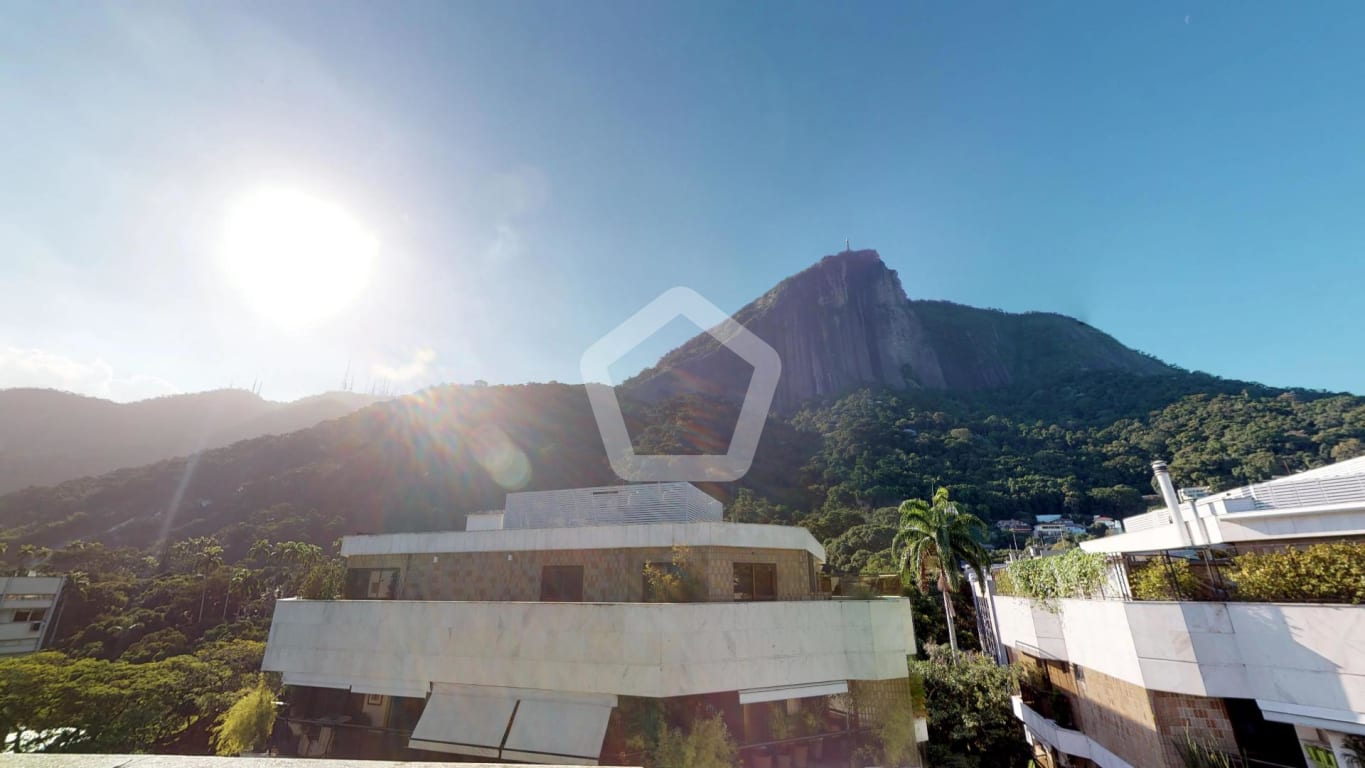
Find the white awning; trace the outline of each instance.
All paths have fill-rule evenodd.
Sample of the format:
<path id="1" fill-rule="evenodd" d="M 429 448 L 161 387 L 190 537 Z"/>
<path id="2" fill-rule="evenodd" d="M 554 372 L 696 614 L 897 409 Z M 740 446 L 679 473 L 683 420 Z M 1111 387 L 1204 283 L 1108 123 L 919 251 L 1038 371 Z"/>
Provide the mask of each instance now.
<path id="1" fill-rule="evenodd" d="M 433 690 L 409 741 L 410 748 L 481 757 L 498 758 L 503 740 L 517 704 L 517 697 L 504 694 L 508 689 L 437 684 L 433 684 Z"/>
<path id="2" fill-rule="evenodd" d="M 552 692 L 527 692 L 520 699 L 502 754 L 502 759 L 541 763 L 597 765 L 610 714 L 616 703 L 616 696 L 586 695 Z"/>
<path id="3" fill-rule="evenodd" d="M 830 681 L 826 682 L 797 685 L 750 689 L 738 691 L 740 704 L 751 704 L 755 703 L 830 695 L 843 694 L 849 692 L 847 681 Z"/>
<path id="4" fill-rule="evenodd" d="M 455 754 L 536 763 L 597 765 L 611 710 L 617 703 L 617 696 L 511 688 L 433 683 L 430 697 L 409 742 L 409 747 Z"/>

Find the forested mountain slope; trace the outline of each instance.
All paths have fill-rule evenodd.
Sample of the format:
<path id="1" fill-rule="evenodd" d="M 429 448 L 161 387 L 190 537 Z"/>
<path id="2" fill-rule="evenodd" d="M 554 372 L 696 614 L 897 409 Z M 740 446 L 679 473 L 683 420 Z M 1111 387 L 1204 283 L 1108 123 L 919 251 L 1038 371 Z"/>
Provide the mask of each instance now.
<path id="1" fill-rule="evenodd" d="M 0 494 L 34 485 L 46 485 L 181 456 L 262 435 L 293 432 L 354 411 L 377 401 L 376 397 L 346 392 L 333 392 L 285 403 L 268 401 L 246 390 L 231 389 L 163 397 L 129 403 L 120 403 L 54 390 L 0 389 Z"/>

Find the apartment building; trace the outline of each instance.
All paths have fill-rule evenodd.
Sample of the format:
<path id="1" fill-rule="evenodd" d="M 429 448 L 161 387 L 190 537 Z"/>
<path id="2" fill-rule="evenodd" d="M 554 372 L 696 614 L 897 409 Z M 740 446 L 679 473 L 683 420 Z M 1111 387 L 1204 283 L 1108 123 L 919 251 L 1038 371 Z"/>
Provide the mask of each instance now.
<path id="1" fill-rule="evenodd" d="M 639 714 L 654 705 L 675 718 L 719 713 L 749 766 L 842 764 L 888 712 L 908 713 L 912 696 L 905 658 L 915 649 L 909 604 L 904 598 L 837 599 L 821 591 L 822 546 L 802 527 L 723 523 L 720 503 L 686 482 L 509 494 L 502 511 L 470 515 L 464 531 L 350 536 L 341 543 L 348 570 L 344 600 L 282 600 L 277 603 L 262 668 L 281 673 L 288 688 L 292 749 L 302 755 L 423 759 L 471 759 L 570 764 L 638 764 Z"/>
<path id="2" fill-rule="evenodd" d="M 45 642 L 64 580 L 62 576 L 12 576 L 0 578 L 0 656 L 30 653 L 41 649 Z"/>
<path id="3" fill-rule="evenodd" d="M 1365 763 L 1365 605 L 1276 601 L 1248 597 L 1229 574 L 1243 552 L 1278 553 L 1323 542 L 1365 543 L 1365 457 L 1222 493 L 1176 493 L 1164 462 L 1152 465 L 1167 506 L 1123 521 L 1125 533 L 1081 543 L 1084 550 L 1107 555 L 1107 580 L 1085 598 L 1048 601 L 999 594 L 994 578 L 976 592 L 989 606 L 983 617 L 1003 659 L 1021 664 L 1024 681 L 1013 705 L 1042 766 L 1100 766 L 1108 768 L 1201 765 L 1263 767 L 1357 768 Z M 1191 763 L 1185 751 L 1225 755 L 1226 762 Z"/>

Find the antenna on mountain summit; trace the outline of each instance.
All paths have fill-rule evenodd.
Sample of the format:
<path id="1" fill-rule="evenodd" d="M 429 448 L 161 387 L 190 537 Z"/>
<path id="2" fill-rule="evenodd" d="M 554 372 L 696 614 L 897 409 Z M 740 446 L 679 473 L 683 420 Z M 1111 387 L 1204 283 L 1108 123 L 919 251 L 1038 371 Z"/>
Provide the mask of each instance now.
<path id="1" fill-rule="evenodd" d="M 851 249 L 850 240 L 846 239 L 846 245 L 845 252 L 851 252 Z"/>

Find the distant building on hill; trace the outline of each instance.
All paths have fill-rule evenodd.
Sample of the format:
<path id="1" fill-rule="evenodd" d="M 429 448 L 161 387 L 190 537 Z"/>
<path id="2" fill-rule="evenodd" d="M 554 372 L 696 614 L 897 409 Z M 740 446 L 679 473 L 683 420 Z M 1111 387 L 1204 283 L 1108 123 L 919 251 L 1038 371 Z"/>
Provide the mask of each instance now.
<path id="1" fill-rule="evenodd" d="M 23 654 L 40 650 L 45 644 L 64 581 L 63 576 L 12 576 L 0 578 L 0 656 Z"/>
<path id="2" fill-rule="evenodd" d="M 1059 539 L 1071 532 L 1071 525 L 1061 522 L 1041 522 L 1032 528 L 1032 535 L 1037 538 L 1043 541 L 1050 541 Z"/>

